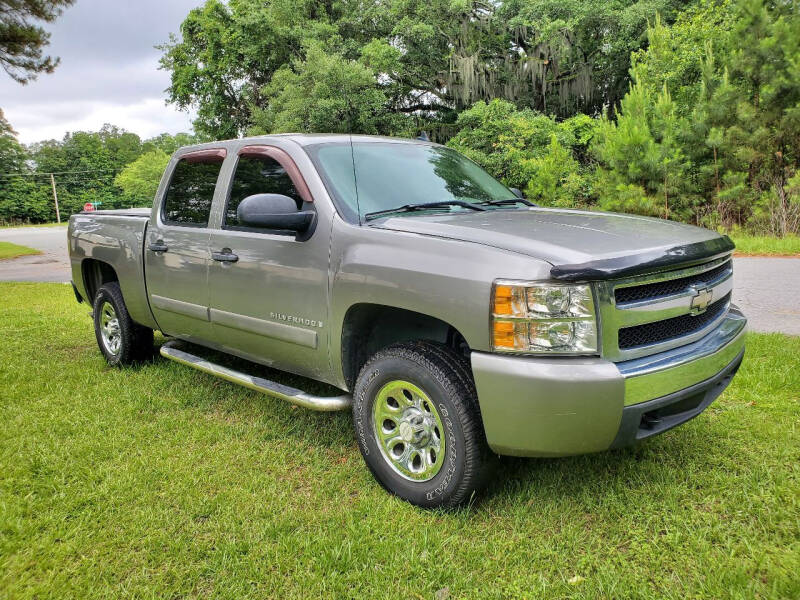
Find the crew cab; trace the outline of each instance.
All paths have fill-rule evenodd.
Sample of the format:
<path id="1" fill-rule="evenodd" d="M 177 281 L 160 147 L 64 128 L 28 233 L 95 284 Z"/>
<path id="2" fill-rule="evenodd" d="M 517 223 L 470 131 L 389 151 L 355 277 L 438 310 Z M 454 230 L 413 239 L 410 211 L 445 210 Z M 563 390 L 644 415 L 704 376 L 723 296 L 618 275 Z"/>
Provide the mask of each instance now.
<path id="1" fill-rule="evenodd" d="M 639 442 L 698 416 L 725 389 L 743 359 L 746 318 L 731 302 L 733 245 L 727 237 L 705 229 L 642 216 L 538 207 L 452 149 L 423 141 L 365 136 L 288 134 L 212 143 L 182 148 L 170 160 L 151 208 L 83 213 L 71 216 L 68 235 L 73 284 L 78 301 L 91 304 L 98 347 L 111 365 L 125 365 L 151 356 L 155 329 L 170 339 L 160 347 L 161 356 L 313 410 L 352 410 L 355 438 L 368 467 L 385 489 L 421 507 L 453 506 L 469 500 L 491 469 L 493 455 L 560 456 L 597 452 Z M 254 374 L 252 369 L 207 357 L 206 348 L 335 386 L 341 393 L 322 397 Z"/>

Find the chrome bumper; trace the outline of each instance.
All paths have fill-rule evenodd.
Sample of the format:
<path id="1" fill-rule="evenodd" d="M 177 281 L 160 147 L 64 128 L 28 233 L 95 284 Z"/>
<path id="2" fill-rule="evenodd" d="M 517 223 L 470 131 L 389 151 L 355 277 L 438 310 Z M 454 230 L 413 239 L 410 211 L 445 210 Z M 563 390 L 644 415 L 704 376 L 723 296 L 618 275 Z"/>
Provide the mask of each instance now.
<path id="1" fill-rule="evenodd" d="M 746 319 L 733 305 L 722 322 L 703 338 L 690 344 L 651 356 L 615 363 L 599 358 L 531 358 L 473 352 L 471 359 L 485 431 L 490 447 L 499 454 L 523 456 L 555 456 L 588 453 L 624 445 L 667 430 L 688 420 L 701 412 L 724 390 L 738 367 L 743 355 Z"/>

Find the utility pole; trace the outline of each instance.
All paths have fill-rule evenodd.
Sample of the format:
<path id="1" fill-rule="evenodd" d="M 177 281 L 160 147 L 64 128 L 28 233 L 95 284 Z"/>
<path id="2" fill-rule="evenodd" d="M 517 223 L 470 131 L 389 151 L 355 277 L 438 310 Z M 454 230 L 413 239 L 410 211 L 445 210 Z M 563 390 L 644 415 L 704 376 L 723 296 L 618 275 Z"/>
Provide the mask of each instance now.
<path id="1" fill-rule="evenodd" d="M 55 183 L 54 174 L 50 173 L 51 184 L 52 188 L 53 195 L 57 218 L 57 222 L 60 223 L 60 214 L 57 193 Z"/>

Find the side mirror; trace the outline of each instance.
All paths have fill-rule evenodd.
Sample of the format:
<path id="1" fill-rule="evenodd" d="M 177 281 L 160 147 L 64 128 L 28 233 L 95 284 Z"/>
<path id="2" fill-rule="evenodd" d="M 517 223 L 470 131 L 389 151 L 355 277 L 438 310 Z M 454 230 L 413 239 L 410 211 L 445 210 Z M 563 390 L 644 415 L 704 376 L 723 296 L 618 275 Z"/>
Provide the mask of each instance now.
<path id="1" fill-rule="evenodd" d="M 309 229 L 314 219 L 314 211 L 298 211 L 296 201 L 286 195 L 271 193 L 249 195 L 240 203 L 237 209 L 237 216 L 240 223 L 245 226 L 250 227 L 264 228 L 301 233 Z"/>
<path id="2" fill-rule="evenodd" d="M 510 190 L 516 197 L 521 199 L 525 199 L 525 197 L 521 190 L 517 188 L 511 187 Z"/>

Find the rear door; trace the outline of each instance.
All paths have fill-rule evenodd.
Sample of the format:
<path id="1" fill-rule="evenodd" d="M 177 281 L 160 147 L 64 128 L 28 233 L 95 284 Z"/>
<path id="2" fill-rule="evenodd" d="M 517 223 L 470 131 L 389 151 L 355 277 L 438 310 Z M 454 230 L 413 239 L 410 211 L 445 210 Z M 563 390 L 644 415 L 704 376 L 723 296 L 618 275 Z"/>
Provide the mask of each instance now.
<path id="1" fill-rule="evenodd" d="M 312 377 L 319 377 L 329 370 L 327 354 L 328 341 L 323 329 L 327 319 L 329 230 L 318 225 L 310 237 L 281 234 L 275 231 L 247 229 L 237 219 L 237 207 L 245 197 L 260 193 L 279 193 L 293 198 L 299 209 L 312 210 L 313 204 L 309 190 L 294 162 L 285 151 L 273 146 L 249 146 L 240 151 L 224 203 L 221 227 L 210 232 L 209 255 L 236 257 L 235 262 L 213 259 L 209 266 L 210 311 L 215 342 L 224 349 L 274 367 Z"/>
<path id="2" fill-rule="evenodd" d="M 211 325 L 208 312 L 209 301 L 207 281 L 209 264 L 208 247 L 210 233 L 209 220 L 217 183 L 226 152 L 223 148 L 191 152 L 180 157 L 172 172 L 171 178 L 152 216 L 145 240 L 145 269 L 149 300 L 156 321 L 164 334 L 205 342 L 211 338 Z"/>

